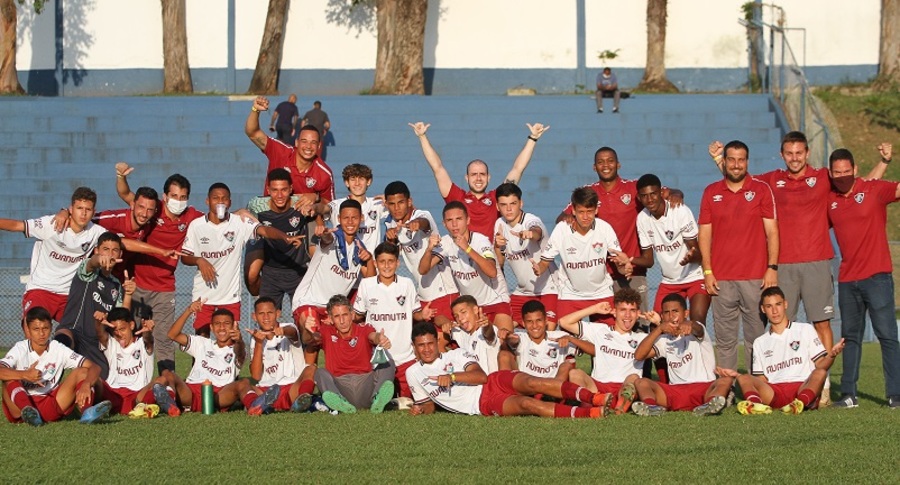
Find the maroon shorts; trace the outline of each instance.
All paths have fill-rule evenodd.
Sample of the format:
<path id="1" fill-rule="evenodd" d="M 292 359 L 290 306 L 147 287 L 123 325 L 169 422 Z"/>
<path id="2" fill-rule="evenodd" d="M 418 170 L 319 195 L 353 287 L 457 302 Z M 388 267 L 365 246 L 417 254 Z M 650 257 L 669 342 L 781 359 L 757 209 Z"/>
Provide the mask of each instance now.
<path id="1" fill-rule="evenodd" d="M 223 309 L 231 311 L 234 317 L 235 322 L 239 322 L 241 317 L 241 302 L 235 302 L 237 303 L 218 305 L 208 305 L 204 304 L 199 312 L 195 316 L 193 326 L 196 331 L 204 328 L 208 329 L 212 319 L 212 315 L 216 310 Z"/>
<path id="2" fill-rule="evenodd" d="M 662 389 L 666 396 L 667 404 L 667 409 L 674 411 L 684 411 L 691 410 L 704 403 L 704 397 L 712 382 L 700 383 L 678 384 L 667 384 L 659 382 L 658 384 Z"/>
<path id="3" fill-rule="evenodd" d="M 557 317 L 561 318 L 564 316 L 589 307 L 600 302 L 607 302 L 613 307 L 613 296 L 597 299 L 571 300 L 558 299 L 557 308 Z M 593 314 L 589 316 L 591 322 L 600 323 L 604 323 L 612 326 L 615 322 L 615 317 L 611 315 Z"/>
<path id="4" fill-rule="evenodd" d="M 74 408 L 74 402 L 68 409 L 64 410 L 60 409 L 56 399 L 59 388 L 58 387 L 49 394 L 45 395 L 31 395 L 30 397 L 41 417 L 44 422 L 50 422 L 57 421 L 71 413 Z M 2 405 L 3 411 L 7 419 L 11 423 L 19 423 L 23 422 L 21 417 L 17 418 L 12 417 L 11 412 L 8 407 L 5 399 L 2 399 Z"/>
<path id="5" fill-rule="evenodd" d="M 515 376 L 519 371 L 507 370 L 501 370 L 488 375 L 487 383 L 483 386 L 479 404 L 481 414 L 487 416 L 503 416 L 503 404 L 507 398 L 520 394 L 513 387 L 512 383 Z"/>
<path id="6" fill-rule="evenodd" d="M 202 412 L 202 384 L 186 384 L 191 391 L 192 395 L 192 400 L 190 408 L 192 412 Z M 217 395 L 222 388 L 221 386 L 213 386 L 213 390 L 214 396 Z M 220 408 L 219 412 L 227 410 L 227 408 Z"/>
<path id="7" fill-rule="evenodd" d="M 416 362 L 416 358 L 408 362 L 396 365 L 396 369 L 395 380 L 397 381 L 399 389 L 399 396 L 402 397 L 413 398 L 406 378 L 406 370 Z"/>
<path id="8" fill-rule="evenodd" d="M 692 282 L 681 284 L 671 284 L 661 283 L 658 287 L 653 309 L 660 314 L 662 301 L 667 295 L 675 293 L 685 298 L 689 302 L 692 297 L 699 294 L 708 295 L 706 289 L 704 280 L 703 279 Z"/>
<path id="9" fill-rule="evenodd" d="M 554 294 L 548 294 L 544 295 L 529 296 L 521 295 L 510 295 L 511 316 L 514 322 L 519 326 L 523 326 L 523 322 L 522 307 L 526 302 L 534 300 L 539 301 L 543 304 L 547 315 L 547 322 L 557 322 L 557 317 L 558 295 Z"/>
<path id="10" fill-rule="evenodd" d="M 135 391 L 125 388 L 117 388 L 111 387 L 107 382 L 103 381 L 103 400 L 108 400 L 112 403 L 112 408 L 111 412 L 125 415 L 129 413 L 137 403 L 137 396 L 140 391 Z M 142 402 L 146 404 L 157 404 L 152 392 L 149 389 L 144 395 Z"/>
<path id="11" fill-rule="evenodd" d="M 781 408 L 791 403 L 797 396 L 801 387 L 805 383 L 801 382 L 790 382 L 788 383 L 769 384 L 773 391 L 774 392 L 773 397 L 769 405 L 774 408 Z M 810 408 L 814 408 L 818 405 L 816 400 Z"/>
<path id="12" fill-rule="evenodd" d="M 68 295 L 58 294 L 39 289 L 34 289 L 26 292 L 23 296 L 22 301 L 23 317 L 30 308 L 39 307 L 46 308 L 55 322 L 60 322 L 67 303 Z"/>
<path id="13" fill-rule="evenodd" d="M 273 404 L 273 409 L 277 411 L 289 411 L 293 403 L 290 398 L 290 394 L 289 390 L 292 385 L 285 385 L 281 386 L 278 397 Z M 270 386 L 267 387 L 259 386 L 259 388 L 262 392 L 266 392 Z"/>
<path id="14" fill-rule="evenodd" d="M 309 316 L 311 311 L 316 320 L 316 324 L 320 325 L 328 316 L 325 308 L 311 305 L 300 305 L 293 313 L 294 322 L 299 329 L 304 327 L 307 316 Z"/>
<path id="15" fill-rule="evenodd" d="M 455 299 L 459 297 L 459 293 L 452 293 L 454 294 L 445 295 L 430 301 L 420 301 L 421 307 L 424 308 L 427 304 L 431 310 L 436 310 L 436 315 L 440 315 L 452 321 L 453 317 L 451 308 L 451 304 Z"/>
<path id="16" fill-rule="evenodd" d="M 495 317 L 499 314 L 511 315 L 511 310 L 509 302 L 501 302 L 490 305 L 483 306 L 482 310 L 484 314 L 492 324 L 495 320 Z"/>
<path id="17" fill-rule="evenodd" d="M 618 393 L 622 386 L 622 383 L 605 383 L 592 379 L 594 382 L 598 390 L 597 393 L 605 393 L 618 394 Z"/>

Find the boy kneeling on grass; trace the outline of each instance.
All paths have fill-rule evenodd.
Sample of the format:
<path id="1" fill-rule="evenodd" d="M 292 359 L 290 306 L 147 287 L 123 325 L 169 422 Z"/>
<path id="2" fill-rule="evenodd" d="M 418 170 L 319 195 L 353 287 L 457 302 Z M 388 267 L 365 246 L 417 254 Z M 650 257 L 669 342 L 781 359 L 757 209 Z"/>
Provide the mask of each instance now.
<path id="1" fill-rule="evenodd" d="M 39 426 L 46 422 L 56 421 L 69 414 L 76 405 L 82 414 L 81 423 L 94 423 L 108 414 L 112 403 L 105 400 L 93 406 L 95 391 L 100 391 L 100 368 L 64 345 L 51 339 L 52 326 L 50 313 L 44 307 L 33 307 L 25 314 L 25 323 L 28 330 L 28 338 L 15 344 L 0 362 L 0 379 L 3 383 L 2 407 L 7 419 L 13 423 L 25 422 L 33 426 Z M 73 370 L 63 379 L 63 372 L 67 369 Z"/>
<path id="2" fill-rule="evenodd" d="M 770 323 L 769 330 L 755 340 L 753 344 L 751 375 L 741 374 L 729 369 L 719 369 L 716 373 L 736 378 L 745 399 L 737 404 L 739 414 L 771 414 L 774 407 L 786 414 L 800 414 L 803 410 L 816 408 L 830 368 L 844 347 L 844 338 L 828 351 L 823 345 L 814 327 L 807 323 L 791 322 L 787 316 L 788 303 L 782 290 L 776 286 L 763 290 L 760 301 L 760 307 Z"/>
<path id="3" fill-rule="evenodd" d="M 186 334 L 181 331 L 189 318 L 202 310 L 205 300 L 199 298 L 191 304 L 176 321 L 168 332 L 168 337 L 180 345 L 182 350 L 194 357 L 194 364 L 187 378 L 183 380 L 173 372 L 164 369 L 162 376 L 176 392 L 177 404 L 160 384 L 154 385 L 153 391 L 161 411 L 173 415 L 181 414 L 170 409 L 180 405 L 194 412 L 202 412 L 202 388 L 204 381 L 210 381 L 213 387 L 215 407 L 224 412 L 240 399 L 246 408 L 249 415 L 259 415 L 271 408 L 279 393 L 279 386 L 275 385 L 263 393 L 245 378 L 236 380 L 245 358 L 245 349 L 238 325 L 232 312 L 226 309 L 219 309 L 213 312 L 210 325 L 211 334 L 210 338 Z"/>

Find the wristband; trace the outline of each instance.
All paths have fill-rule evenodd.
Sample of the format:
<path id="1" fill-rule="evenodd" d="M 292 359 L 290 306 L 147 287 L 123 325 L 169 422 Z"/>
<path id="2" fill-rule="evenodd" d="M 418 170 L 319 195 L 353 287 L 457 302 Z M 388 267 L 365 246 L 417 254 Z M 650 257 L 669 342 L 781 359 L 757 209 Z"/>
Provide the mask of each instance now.
<path id="1" fill-rule="evenodd" d="M 468 254 L 472 251 L 472 250 L 471 246 L 469 246 L 465 249 L 465 253 Z"/>
<path id="2" fill-rule="evenodd" d="M 890 164 L 892 161 L 892 159 L 883 159 L 882 157 L 881 161 L 886 164 Z"/>
<path id="3" fill-rule="evenodd" d="M 252 113 L 253 112 L 259 113 L 261 111 L 259 110 L 254 106 L 252 106 L 251 109 Z"/>
<path id="4" fill-rule="evenodd" d="M 527 138 L 530 140 L 535 141 L 533 142 L 538 142 L 538 138 L 535 137 L 531 135 L 530 134 Z"/>
<path id="5" fill-rule="evenodd" d="M 705 276 L 708 275 L 712 275 L 713 273 L 711 269 L 706 269 L 702 271 Z"/>
<path id="6" fill-rule="evenodd" d="M 451 383 L 455 383 L 456 381 L 455 373 L 450 373 L 450 375 Z"/>

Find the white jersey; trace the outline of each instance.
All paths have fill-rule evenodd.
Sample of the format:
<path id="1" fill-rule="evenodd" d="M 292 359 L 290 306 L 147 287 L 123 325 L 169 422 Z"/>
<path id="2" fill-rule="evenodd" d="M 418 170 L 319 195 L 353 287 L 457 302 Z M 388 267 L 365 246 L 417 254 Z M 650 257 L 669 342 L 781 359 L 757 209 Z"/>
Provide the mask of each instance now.
<path id="1" fill-rule="evenodd" d="M 53 216 L 48 215 L 40 218 L 25 220 L 25 237 L 38 239 L 34 242 L 30 266 L 30 277 L 26 287 L 26 291 L 38 289 L 67 296 L 73 278 L 80 263 L 89 257 L 96 245 L 98 237 L 107 231 L 102 226 L 89 222 L 83 230 L 77 233 L 68 227 L 60 234 L 53 227 Z"/>
<path id="2" fill-rule="evenodd" d="M 632 332 L 622 334 L 613 327 L 608 325 L 581 321 L 578 337 L 595 345 L 595 349 L 591 377 L 601 383 L 622 383 L 628 375 L 635 374 L 642 375 L 643 361 L 635 360 L 635 350 L 640 343 L 648 334 Z"/>
<path id="3" fill-rule="evenodd" d="M 237 303 L 241 300 L 242 286 L 242 261 L 245 245 L 255 239 L 259 223 L 249 219 L 245 221 L 230 213 L 225 221 L 215 224 L 209 221 L 208 216 L 196 219 L 189 224 L 182 250 L 187 254 L 205 259 L 214 266 L 217 276 L 217 283 L 211 286 L 206 283 L 199 271 L 195 274 L 192 295 L 192 299 L 207 298 L 206 305 L 220 305 Z"/>
<path id="4" fill-rule="evenodd" d="M 183 351 L 194 357 L 195 362 L 185 382 L 189 384 L 201 384 L 208 379 L 214 386 L 221 387 L 235 381 L 239 371 L 233 346 L 220 347 L 216 342 L 208 338 L 191 335 L 187 335 L 188 341 L 187 345 L 180 347 Z"/>
<path id="5" fill-rule="evenodd" d="M 406 372 L 406 377 L 415 403 L 422 404 L 430 400 L 448 411 L 458 413 L 470 415 L 480 415 L 480 400 L 483 386 L 457 383 L 449 387 L 439 387 L 433 377 L 458 372 L 463 372 L 470 364 L 477 364 L 475 357 L 461 349 L 455 349 L 442 354 L 433 362 L 429 364 L 425 364 L 419 361 L 411 365 Z"/>
<path id="6" fill-rule="evenodd" d="M 433 254 L 438 255 L 449 267 L 461 295 L 472 295 L 481 307 L 510 301 L 507 286 L 502 269 L 499 265 L 493 252 L 493 246 L 486 236 L 476 232 L 470 232 L 470 244 L 471 250 L 492 261 L 497 270 L 497 275 L 493 278 L 487 277 L 465 251 L 456 244 L 450 235 L 443 236 L 439 245 L 433 249 Z"/>
<path id="7" fill-rule="evenodd" d="M 124 349 L 116 339 L 110 337 L 106 347 L 100 346 L 109 364 L 109 371 L 107 383 L 110 387 L 120 389 L 124 388 L 134 391 L 139 391 L 150 383 L 153 378 L 154 368 L 154 353 L 147 351 L 144 341 L 139 337 Z"/>
<path id="8" fill-rule="evenodd" d="M 284 386 L 293 384 L 299 377 L 306 365 L 302 355 L 302 346 L 299 340 L 299 331 L 297 343 L 285 336 L 274 336 L 270 339 L 263 340 L 262 358 L 263 370 L 258 386 L 267 388 L 276 384 Z M 250 338 L 249 350 L 251 357 L 255 349 L 256 339 Z M 296 331 L 296 326 L 292 323 L 279 323 L 280 327 L 293 327 Z M 296 359 L 299 355 L 301 364 L 298 368 Z"/>
<path id="9" fill-rule="evenodd" d="M 779 335 L 769 330 L 755 340 L 753 346 L 751 371 L 753 375 L 764 375 L 769 383 L 803 382 L 808 379 L 815 367 L 815 361 L 824 356 L 826 351 L 813 326 L 807 323 L 790 322 L 785 330 Z"/>
<path id="10" fill-rule="evenodd" d="M 427 249 L 429 237 L 433 233 L 438 233 L 436 224 L 430 212 L 416 209 L 410 216 L 410 221 L 421 219 L 427 220 L 430 226 L 430 231 L 412 231 L 407 229 L 399 230 L 397 234 L 403 262 L 412 276 L 418 288 L 418 294 L 421 301 L 432 301 L 447 295 L 459 293 L 448 265 L 442 262 L 436 265 L 424 276 L 419 274 L 418 269 L 421 259 L 430 253 Z M 397 227 L 397 222 L 389 217 L 386 222 L 386 227 L 389 229 Z"/>
<path id="11" fill-rule="evenodd" d="M 617 237 L 610 224 L 595 218 L 593 227 L 584 235 L 579 234 L 564 221 L 559 223 L 552 232 L 541 258 L 551 262 L 559 255 L 562 262 L 559 273 L 559 299 L 566 300 L 600 299 L 613 296 L 613 281 L 606 268 L 608 250 L 622 251 Z"/>
<path id="12" fill-rule="evenodd" d="M 515 275 L 517 286 L 513 293 L 514 295 L 532 296 L 558 293 L 556 279 L 557 266 L 552 261 L 548 270 L 538 277 L 534 275 L 532 261 L 538 261 L 549 238 L 549 233 L 540 219 L 535 215 L 523 212 L 518 220 L 512 226 L 503 219 L 499 217 L 495 223 L 494 234 L 500 233 L 507 241 L 506 247 L 503 252 L 506 262 Z M 522 231 L 537 229 L 541 231 L 542 237 L 540 241 L 524 240 L 512 235 L 511 232 L 521 233 Z"/>
<path id="13" fill-rule="evenodd" d="M 49 394 L 58 387 L 63 377 L 64 370 L 77 368 L 81 366 L 85 359 L 64 345 L 54 340 L 50 341 L 47 349 L 40 355 L 33 351 L 29 340 L 24 340 L 16 343 L 0 361 L 0 366 L 15 370 L 27 370 L 37 361 L 35 368 L 41 372 L 42 380 L 35 383 L 22 380 L 20 382 L 29 395 L 40 396 Z"/>
<path id="14" fill-rule="evenodd" d="M 519 338 L 520 342 L 516 350 L 518 370 L 537 377 L 555 378 L 559 368 L 565 361 L 567 357 L 574 356 L 577 348 L 571 344 L 561 349 L 558 343 L 552 340 L 569 335 L 565 332 L 556 330 L 547 331 L 546 337 L 539 343 L 533 342 L 524 329 L 516 329 L 516 334 Z"/>
<path id="15" fill-rule="evenodd" d="M 389 285 L 381 284 L 377 276 L 362 279 L 353 306 L 354 312 L 366 315 L 366 323 L 372 326 L 377 331 L 384 331 L 384 335 L 391 341 L 391 348 L 386 350 L 397 366 L 415 359 L 411 338 L 413 322 L 413 313 L 420 310 L 421 306 L 412 280 L 401 276 L 396 276 L 394 282 Z"/>
<path id="16" fill-rule="evenodd" d="M 690 239 L 697 241 L 698 235 L 698 228 L 692 212 L 686 205 L 673 208 L 666 202 L 666 212 L 661 218 L 657 219 L 645 208 L 637 215 L 637 228 L 640 244 L 642 249 L 652 248 L 656 259 L 660 266 L 662 274 L 662 282 L 668 284 L 684 284 L 704 279 L 700 263 L 693 262 L 683 266 L 680 263 L 688 252 L 688 248 L 684 241 Z"/>
<path id="17" fill-rule="evenodd" d="M 353 259 L 353 244 L 347 244 L 347 259 L 348 269 L 344 270 L 339 263 L 337 256 L 338 247 L 336 239 L 331 244 L 327 245 L 320 244 L 309 263 L 308 268 L 297 289 L 292 300 L 292 312 L 301 306 L 308 305 L 324 308 L 331 297 L 338 294 L 347 296 L 354 287 L 360 277 L 364 263 L 356 264 Z"/>
<path id="18" fill-rule="evenodd" d="M 451 331 L 450 339 L 458 344 L 459 348 L 464 350 L 474 357 L 486 374 L 492 373 L 498 371 L 498 357 L 500 349 L 500 339 L 496 336 L 499 330 L 494 326 L 495 337 L 492 344 L 485 339 L 481 329 L 476 330 L 473 334 L 468 333 L 460 327 L 454 327 Z"/>
<path id="19" fill-rule="evenodd" d="M 382 200 L 377 200 L 368 196 L 362 204 L 362 214 L 359 227 L 357 231 L 357 236 L 361 241 L 368 251 L 374 253 L 375 247 L 383 241 L 382 221 L 388 216 L 388 212 Z M 330 212 L 330 220 L 332 227 L 336 228 L 340 224 L 339 219 L 339 209 L 342 202 L 349 199 L 349 197 L 339 198 L 329 202 Z"/>
<path id="20" fill-rule="evenodd" d="M 706 336 L 704 327 L 704 336 L 698 339 L 692 334 L 677 336 L 662 334 L 653 345 L 657 356 L 667 359 L 669 383 L 675 384 L 707 383 L 715 380 L 715 360 L 713 346 L 711 340 Z"/>

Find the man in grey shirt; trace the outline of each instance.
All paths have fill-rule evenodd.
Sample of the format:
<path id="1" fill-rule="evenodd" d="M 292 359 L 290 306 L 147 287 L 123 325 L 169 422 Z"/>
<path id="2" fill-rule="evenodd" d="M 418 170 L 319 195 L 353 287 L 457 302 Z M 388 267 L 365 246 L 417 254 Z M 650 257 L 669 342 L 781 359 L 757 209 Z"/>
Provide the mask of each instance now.
<path id="1" fill-rule="evenodd" d="M 314 102 L 314 106 L 312 110 L 306 112 L 303 116 L 301 126 L 312 125 L 318 129 L 320 136 L 320 140 L 317 154 L 324 162 L 325 158 L 324 148 L 327 134 L 330 129 L 330 121 L 328 115 L 321 108 L 321 102 L 317 100 Z"/>
<path id="2" fill-rule="evenodd" d="M 605 67 L 602 72 L 597 76 L 596 83 L 597 88 L 595 94 L 597 109 L 598 114 L 603 112 L 603 98 L 612 96 L 614 105 L 613 109 L 613 113 L 619 113 L 620 92 L 618 88 L 617 77 L 611 71 L 610 67 Z"/>

